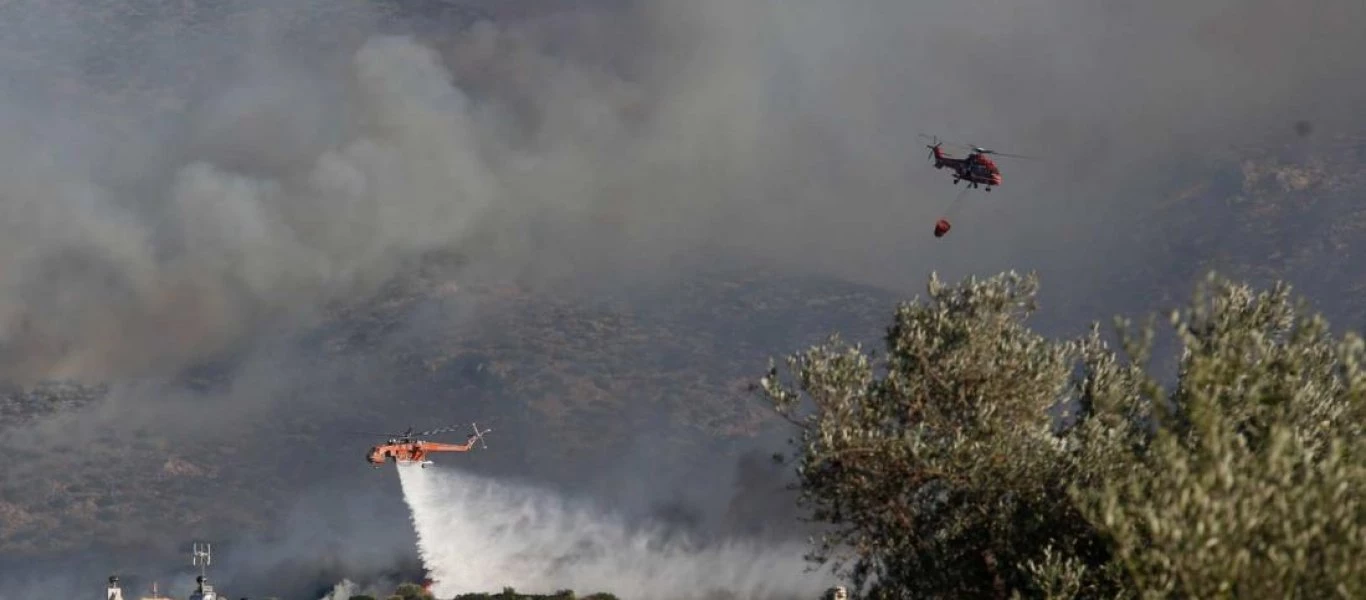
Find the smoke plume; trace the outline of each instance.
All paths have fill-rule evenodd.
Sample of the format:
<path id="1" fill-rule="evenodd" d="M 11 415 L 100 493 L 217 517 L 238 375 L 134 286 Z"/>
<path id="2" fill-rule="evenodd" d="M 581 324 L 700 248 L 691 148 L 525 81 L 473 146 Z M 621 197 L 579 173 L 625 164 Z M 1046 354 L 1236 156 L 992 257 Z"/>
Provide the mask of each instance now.
<path id="1" fill-rule="evenodd" d="M 775 261 L 887 285 L 918 285 L 927 270 L 993 269 L 1006 259 L 1019 268 L 1076 269 L 1079 255 L 1101 255 L 1117 241 L 1092 229 L 1147 205 L 1124 202 L 1164 161 L 1199 155 L 1206 140 L 1237 141 L 1306 117 L 1325 129 L 1357 122 L 1365 85 L 1349 76 L 1362 54 L 1360 2 L 1323 0 L 1311 12 L 1288 0 L 1161 2 L 1122 8 L 1071 0 L 1029 0 L 1007 12 L 980 0 L 944 4 L 746 0 L 584 2 L 434 35 L 384 21 L 385 2 L 234 1 L 170 11 L 121 11 L 118 3 L 8 2 L 0 49 L 15 58 L 0 69 L 9 84 L 0 96 L 0 224 L 0 377 L 19 380 L 59 377 L 109 378 L 167 370 L 221 353 L 282 319 L 367 291 L 425 252 L 453 249 L 468 257 L 470 271 L 545 282 L 616 276 L 660 277 L 702 256 Z M 920 160 L 922 131 L 1049 159 L 1005 167 L 1009 204 L 982 209 L 972 245 L 941 256 L 924 233 L 955 191 Z"/>
<path id="2" fill-rule="evenodd" d="M 418 537 L 419 554 L 435 582 L 433 592 L 439 596 L 496 590 L 506 586 L 536 594 L 571 588 L 578 593 L 609 592 L 625 598 L 676 599 L 734 597 L 758 600 L 814 597 L 834 581 L 828 574 L 808 570 L 803 544 L 769 545 L 738 539 L 712 544 L 693 544 L 688 539 L 665 535 L 660 528 L 628 526 L 624 520 L 596 509 L 591 504 L 562 497 L 537 488 L 437 467 L 425 469 L 409 466 L 397 468 Z"/>
<path id="3" fill-rule="evenodd" d="M 1117 288 L 1125 268 L 1154 260 L 1150 243 L 1130 236 L 1180 169 L 1198 170 L 1210 151 L 1312 121 L 1313 139 L 1363 125 L 1366 4 L 1353 0 L 1195 0 L 1113 3 L 1073 0 L 910 2 L 903 0 L 577 0 L 573 2 L 326 0 L 14 0 L 0 4 L 0 381 L 20 383 L 65 377 L 109 383 L 114 390 L 100 406 L 5 435 L 0 449 L 13 454 L 0 479 L 34 506 L 61 506 L 73 497 L 51 480 L 81 483 L 122 468 L 149 480 L 162 464 L 126 465 L 105 448 L 133 445 L 145 429 L 190 456 L 230 439 L 244 446 L 276 447 L 258 432 L 286 416 L 387 412 L 395 403 L 380 367 L 298 351 L 288 334 L 327 317 L 329 306 L 357 304 L 430 253 L 459 255 L 458 284 L 485 278 L 558 292 L 568 283 L 677 282 L 697 263 L 747 263 L 829 274 L 889 288 L 918 289 L 931 269 L 949 278 L 1010 268 L 1040 271 L 1046 294 L 1089 307 L 1078 319 L 1104 318 L 1117 301 L 1147 302 L 1148 287 Z M 656 552 L 608 552 L 551 584 L 557 563 L 532 552 L 529 567 L 489 571 L 529 585 L 646 585 L 651 568 L 668 575 L 668 557 L 705 582 L 707 564 L 744 590 L 769 563 L 785 574 L 787 555 L 729 549 L 697 554 L 669 545 Z M 1043 159 L 1001 163 L 1006 184 L 991 195 L 969 194 L 948 238 L 934 239 L 929 230 L 957 190 L 925 162 L 919 132 Z M 472 505 L 507 499 L 554 526 L 520 525 L 506 505 L 489 512 L 561 556 L 574 553 L 542 534 L 577 518 L 595 526 L 575 538 L 627 547 L 651 541 L 585 508 L 566 508 L 530 490 L 449 474 L 483 492 Z M 434 566 L 493 556 L 511 565 L 535 545 L 512 538 L 490 546 L 470 505 L 432 498 L 420 524 Z M 225 383 L 203 393 L 179 390 L 176 374 L 226 357 L 239 360 Z M 258 467 L 294 486 L 309 485 L 304 466 L 269 455 Z M 455 5 L 493 7 L 494 18 L 457 23 L 434 17 Z M 664 497 L 672 486 L 648 465 L 630 465 L 642 488 Z M 428 473 L 404 475 L 457 498 L 469 492 Z M 454 316 L 432 314 L 411 327 L 441 332 Z M 74 509 L 52 527 L 81 521 Z M 1186 265 L 1201 256 L 1159 256 Z"/>

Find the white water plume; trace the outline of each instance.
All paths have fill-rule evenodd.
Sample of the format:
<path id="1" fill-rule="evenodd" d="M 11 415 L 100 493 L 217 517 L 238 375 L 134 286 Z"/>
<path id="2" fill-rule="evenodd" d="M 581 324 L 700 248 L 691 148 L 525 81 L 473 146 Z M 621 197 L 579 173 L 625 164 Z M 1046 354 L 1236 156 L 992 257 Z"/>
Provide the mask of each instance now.
<path id="1" fill-rule="evenodd" d="M 356 584 L 348 579 L 344 579 L 335 585 L 331 591 L 318 600 L 346 600 L 353 596 L 359 594 L 359 590 Z"/>
<path id="2" fill-rule="evenodd" d="M 572 501 L 546 490 L 445 469 L 401 467 L 397 470 L 418 538 L 419 554 L 435 583 L 432 590 L 439 598 L 462 593 L 499 590 L 506 586 L 537 594 L 569 588 L 579 593 L 609 592 L 626 599 L 647 598 L 662 600 L 696 598 L 811 599 L 835 583 L 827 573 L 809 571 L 803 557 L 806 548 L 798 543 L 775 546 L 740 539 L 698 548 L 666 538 L 658 531 L 636 529 L 585 502 Z"/>

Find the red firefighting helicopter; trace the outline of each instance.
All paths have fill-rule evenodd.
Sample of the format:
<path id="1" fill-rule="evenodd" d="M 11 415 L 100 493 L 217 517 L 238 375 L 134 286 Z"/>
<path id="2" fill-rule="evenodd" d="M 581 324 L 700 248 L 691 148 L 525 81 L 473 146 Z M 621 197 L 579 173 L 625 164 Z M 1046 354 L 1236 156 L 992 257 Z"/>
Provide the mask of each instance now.
<path id="1" fill-rule="evenodd" d="M 994 187 L 1002 184 L 1003 178 L 995 162 L 987 154 L 1026 159 L 1034 157 L 1004 153 L 976 146 L 964 146 L 970 149 L 970 153 L 962 158 L 957 158 L 943 152 L 940 147 L 945 144 L 936 137 L 919 134 L 923 137 L 931 139 L 933 143 L 927 146 L 930 150 L 929 157 L 934 161 L 933 165 L 935 169 L 949 168 L 953 170 L 952 183 L 956 185 L 960 180 L 967 181 L 968 189 L 977 189 L 984 185 L 988 193 Z M 941 237 L 948 232 L 950 225 L 947 219 L 940 219 L 935 225 L 935 237 Z"/>
<path id="2" fill-rule="evenodd" d="M 948 167 L 954 171 L 953 181 L 955 185 L 961 180 L 967 181 L 969 187 L 975 189 L 982 185 L 986 185 L 986 191 L 990 192 L 993 186 L 1002 185 L 1002 176 L 994 161 L 986 156 L 993 155 L 1027 159 L 1033 159 L 1027 156 L 1004 153 L 976 146 L 966 146 L 972 150 L 965 158 L 956 158 L 944 153 L 940 148 L 944 143 L 934 136 L 932 145 L 926 145 L 930 150 L 929 156 L 934 162 L 933 166 L 937 169 Z"/>
<path id="3" fill-rule="evenodd" d="M 476 440 L 486 449 L 483 434 L 490 433 L 491 429 L 480 430 L 476 424 L 472 424 L 473 432 L 464 444 L 454 444 L 424 441 L 417 438 L 455 431 L 459 427 L 449 427 L 414 433 L 411 426 L 403 434 L 381 433 L 368 433 L 368 435 L 378 435 L 388 437 L 386 443 L 372 447 L 365 459 L 377 469 L 391 459 L 400 466 L 418 464 L 424 469 L 434 463 L 426 458 L 433 452 L 466 452 L 472 449 Z"/>

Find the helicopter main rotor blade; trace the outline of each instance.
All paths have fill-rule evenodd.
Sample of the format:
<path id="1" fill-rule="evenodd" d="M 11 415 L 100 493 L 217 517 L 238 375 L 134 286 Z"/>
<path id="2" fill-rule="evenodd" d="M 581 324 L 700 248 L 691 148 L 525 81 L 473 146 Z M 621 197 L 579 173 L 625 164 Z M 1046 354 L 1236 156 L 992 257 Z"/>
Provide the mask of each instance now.
<path id="1" fill-rule="evenodd" d="M 403 434 L 360 431 L 351 430 L 344 432 L 349 434 L 368 435 L 382 437 L 396 438 L 404 436 Z"/>
<path id="2" fill-rule="evenodd" d="M 1014 154 L 1009 153 L 997 152 L 994 151 L 990 153 L 1000 156 L 1003 156 L 1022 159 L 1031 160 L 1038 160 L 1038 157 L 1024 155 Z"/>
<path id="3" fill-rule="evenodd" d="M 422 432 L 414 434 L 412 435 L 422 437 L 464 429 L 462 425 L 461 427 L 445 427 Z"/>
<path id="4" fill-rule="evenodd" d="M 973 145 L 973 150 L 980 153 L 1001 156 L 1033 160 L 1037 160 L 1037 158 L 1032 156 L 1023 155 L 1001 152 L 995 150 L 974 146 Z"/>

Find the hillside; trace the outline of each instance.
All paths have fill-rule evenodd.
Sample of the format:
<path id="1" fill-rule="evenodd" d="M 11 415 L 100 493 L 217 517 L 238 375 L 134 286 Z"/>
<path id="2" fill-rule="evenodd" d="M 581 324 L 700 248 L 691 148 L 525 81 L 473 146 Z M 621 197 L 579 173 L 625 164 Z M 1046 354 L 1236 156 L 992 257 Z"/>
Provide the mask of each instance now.
<path id="1" fill-rule="evenodd" d="M 589 299 L 532 292 L 505 284 L 465 284 L 449 271 L 428 269 L 403 279 L 369 302 L 332 308 L 322 323 L 288 342 L 300 369 L 315 368 L 320 375 L 300 377 L 274 393 L 292 398 L 230 430 L 182 436 L 167 428 L 95 435 L 54 473 L 39 448 L 7 447 L 14 460 L 0 487 L 0 553 L 43 554 L 84 548 L 91 533 L 135 546 L 193 526 L 212 531 L 263 530 L 293 506 L 295 491 L 362 471 L 360 456 L 373 439 L 346 433 L 495 418 L 494 450 L 470 463 L 472 468 L 585 487 L 613 464 L 658 465 L 653 474 L 667 481 L 697 453 L 754 437 L 771 421 L 743 387 L 766 365 L 767 357 L 812 343 L 832 330 L 875 341 L 896 298 L 884 292 L 822 280 L 735 273 L 697 277 L 668 287 Z M 1183 185 L 1132 235 L 1167 255 L 1131 277 L 1152 282 L 1154 296 L 1143 300 L 1150 310 L 1181 294 L 1192 279 L 1212 267 L 1255 279 L 1287 278 L 1349 323 L 1366 321 L 1366 313 L 1342 301 L 1362 285 L 1355 255 L 1365 248 L 1366 143 L 1343 137 L 1298 150 L 1280 145 L 1246 150 Z M 58 414 L 98 407 L 109 387 L 66 384 L 6 391 L 0 404 L 0 428 L 14 431 Z M 239 369 L 228 362 L 186 378 L 181 385 L 214 400 Z"/>
<path id="2" fill-rule="evenodd" d="M 85 548 L 93 536 L 133 545 L 167 539 L 192 526 L 204 533 L 262 531 L 289 510 L 298 492 L 338 477 L 355 482 L 375 479 L 360 457 L 376 439 L 348 434 L 350 430 L 381 430 L 495 419 L 489 450 L 472 466 L 567 484 L 622 460 L 671 467 L 712 445 L 751 438 L 772 421 L 744 387 L 764 368 L 772 349 L 808 345 L 834 328 L 876 337 L 893 298 L 875 291 L 839 284 L 763 278 L 703 278 L 677 289 L 633 299 L 636 308 L 582 303 L 497 287 L 467 288 L 439 278 L 415 277 L 371 302 L 334 311 L 329 320 L 293 340 L 302 361 L 338 378 L 302 377 L 282 394 L 300 396 L 228 430 L 136 428 L 127 436 L 114 428 L 72 451 L 61 470 L 49 470 L 50 460 L 17 461 L 0 490 L 0 553 L 38 555 Z M 57 411 L 99 411 L 109 389 L 67 385 L 10 393 L 0 417 L 0 430 L 17 431 Z M 210 394 L 233 379 L 232 366 L 222 366 L 214 375 L 188 379 L 183 387 Z M 436 318 L 433 312 L 454 302 L 478 309 L 478 319 Z M 41 452 L 7 447 L 19 457 L 41 458 Z M 385 471 L 384 486 L 397 487 Z M 346 398 L 331 394 L 347 388 Z"/>
<path id="3" fill-rule="evenodd" d="M 757 458 L 782 448 L 780 423 L 746 390 L 773 357 L 798 350 L 835 331 L 876 344 L 900 294 L 835 280 L 758 270 L 664 271 L 629 289 L 598 281 L 577 292 L 470 275 L 448 257 L 434 256 L 394 278 L 376 297 L 354 298 L 301 318 L 269 322 L 239 348 L 164 379 L 0 385 L 0 578 L 77 555 L 97 557 L 96 572 L 183 563 L 188 538 L 213 540 L 237 578 L 328 585 L 361 569 L 410 569 L 415 561 L 411 528 L 392 470 L 371 470 L 362 457 L 380 432 L 477 422 L 494 428 L 487 451 L 435 459 L 474 472 L 536 481 L 675 526 L 769 535 L 796 536 L 790 495 L 779 494 L 778 468 Z M 145 171 L 141 154 L 176 153 L 247 171 L 290 170 L 290 148 L 245 143 L 253 134 L 328 108 L 305 97 L 304 107 L 242 120 L 213 80 L 242 76 L 244 48 L 288 39 L 288 59 L 323 70 L 337 68 L 369 34 L 413 32 L 441 48 L 472 21 L 562 4 L 484 0 L 340 0 L 274 4 L 260 0 L 22 0 L 0 3 L 8 76 L 47 113 L 89 116 L 90 136 L 120 141 L 93 151 L 94 184 L 109 184 L 111 204 L 137 205 L 129 216 L 160 232 L 167 191 L 157 187 L 179 160 Z M 1116 290 L 1060 297 L 1042 310 L 1069 328 L 1093 319 L 1166 308 L 1209 268 L 1256 280 L 1289 279 L 1341 325 L 1366 325 L 1361 256 L 1366 239 L 1366 139 L 1307 129 L 1289 142 L 1229 150 L 1154 176 L 1172 185 L 1153 202 L 1135 205 L 1133 222 L 1113 223 L 1135 255 L 1096 258 L 1097 268 L 1115 272 Z M 452 60 L 451 74 L 469 84 L 470 98 L 507 96 L 493 108 L 514 112 L 540 88 L 520 86 L 543 71 L 513 43 L 502 60 Z M 55 295 L 78 297 L 72 316 L 103 301 L 100 269 L 75 261 L 51 263 L 77 273 L 51 279 L 42 264 L 21 302 L 44 307 Z M 832 197 L 774 202 L 777 212 L 850 205 L 891 189 L 889 205 L 907 202 L 896 180 L 823 187 Z M 811 251 L 844 257 L 864 252 L 862 229 L 811 246 Z M 660 202 L 695 203 L 724 221 L 728 196 L 663 194 Z M 154 309 L 138 313 L 149 338 L 178 337 L 177 324 Z M 577 79 L 565 79 L 549 102 L 579 123 Z M 938 263 L 930 254 L 889 259 L 885 268 L 918 271 Z M 262 306 L 295 304 L 277 279 L 262 287 Z M 1042 275 L 1045 295 L 1056 280 L 1100 275 L 1080 269 Z M 296 74 L 285 64 L 249 85 L 267 87 Z M 560 112 L 528 110 L 525 136 Z M 0 357 L 18 362 L 24 346 L 2 339 Z M 656 238 L 641 233 L 623 252 L 648 252 Z M 864 171 L 832 165 L 832 179 L 862 180 Z M 889 157 L 901 153 L 898 128 L 887 125 Z M 904 235 L 928 237 L 929 222 L 907 222 Z M 1068 239 L 1047 239 L 1047 252 L 1072 253 Z M 175 254 L 174 226 L 155 253 Z M 383 228 L 402 241 L 411 222 Z M 901 236 L 902 221 L 888 216 L 886 231 Z M 676 88 L 692 91 L 710 91 L 683 77 Z M 343 239 L 353 224 L 340 221 L 333 233 Z M 486 240 L 478 236 L 454 245 L 469 249 Z M 670 211 L 662 210 L 658 232 L 669 228 Z M 235 290 L 240 272 L 219 275 Z M 613 58 L 594 65 L 629 70 Z M 660 147 L 677 138 L 666 126 Z M 536 226 L 509 235 L 540 235 Z M 573 222 L 556 235 L 576 236 Z M 886 105 L 901 103 L 889 87 Z"/>
<path id="4" fill-rule="evenodd" d="M 1344 133 L 1319 133 L 1310 138 L 1231 149 L 1215 154 L 1208 164 L 1181 179 L 1143 222 L 1135 224 L 1129 234 L 1134 243 L 1155 249 L 1153 258 L 1135 266 L 1135 277 L 1162 291 L 1159 302 L 1168 305 L 1187 294 L 1189 283 L 1210 269 L 1262 283 L 1284 278 L 1343 325 L 1359 326 L 1366 322 L 1366 306 L 1351 301 L 1362 288 L 1362 265 L 1358 258 L 1366 253 L 1366 149 L 1366 137 Z"/>

